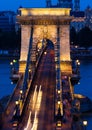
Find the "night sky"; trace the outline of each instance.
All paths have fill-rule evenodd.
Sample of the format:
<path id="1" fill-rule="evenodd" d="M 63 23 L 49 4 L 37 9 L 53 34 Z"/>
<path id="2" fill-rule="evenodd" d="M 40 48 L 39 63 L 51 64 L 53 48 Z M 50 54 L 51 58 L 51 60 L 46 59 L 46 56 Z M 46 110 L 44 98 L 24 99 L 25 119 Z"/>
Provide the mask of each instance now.
<path id="1" fill-rule="evenodd" d="M 16 11 L 17 10 L 19 6 L 26 7 L 45 7 L 46 5 L 46 0 L 0 0 L 0 10 L 12 10 Z M 91 8 L 92 6 L 92 0 L 80 0 L 81 11 L 82 10 L 84 10 L 89 4 Z M 52 3 L 55 4 L 57 3 L 57 0 L 52 0 Z"/>

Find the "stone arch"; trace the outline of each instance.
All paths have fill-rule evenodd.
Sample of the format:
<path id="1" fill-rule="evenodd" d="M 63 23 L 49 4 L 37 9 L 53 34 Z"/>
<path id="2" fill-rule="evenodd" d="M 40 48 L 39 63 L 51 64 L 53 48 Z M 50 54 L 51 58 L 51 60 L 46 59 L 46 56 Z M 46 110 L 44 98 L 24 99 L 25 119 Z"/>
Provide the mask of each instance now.
<path id="1" fill-rule="evenodd" d="M 49 40 L 51 39 L 46 39 L 47 43 L 47 47 L 48 46 L 52 49 L 54 49 L 54 45 L 53 41 Z"/>

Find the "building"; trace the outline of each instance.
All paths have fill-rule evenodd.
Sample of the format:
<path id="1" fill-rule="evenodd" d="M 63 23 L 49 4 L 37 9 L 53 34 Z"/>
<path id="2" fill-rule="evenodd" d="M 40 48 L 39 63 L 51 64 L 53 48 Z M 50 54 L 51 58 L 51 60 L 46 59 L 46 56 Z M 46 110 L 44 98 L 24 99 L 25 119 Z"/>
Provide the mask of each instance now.
<path id="1" fill-rule="evenodd" d="M 0 30 L 4 32 L 6 32 L 11 31 L 15 29 L 15 20 L 16 14 L 12 11 L 1 11 L 0 14 Z"/>
<path id="2" fill-rule="evenodd" d="M 74 16 L 74 18 L 71 23 L 71 28 L 74 27 L 77 33 L 78 32 L 82 29 L 82 28 L 87 27 L 91 30 L 92 30 L 92 10 L 89 5 L 85 10 L 86 11 L 73 11 L 71 12 L 71 16 Z"/>
<path id="3" fill-rule="evenodd" d="M 72 0 L 58 0 L 57 4 L 56 5 L 52 5 L 52 1 L 51 0 L 47 0 L 46 3 L 46 7 L 51 8 L 55 8 L 53 7 L 58 8 L 71 8 L 71 12 L 70 15 L 73 16 L 74 16 L 74 18 L 71 23 L 70 26 L 70 28 L 74 27 L 76 31 L 77 32 L 81 30 L 79 29 L 81 29 L 85 26 L 84 21 L 84 12 L 83 11 L 79 11 L 80 9 L 80 0 L 74 0 L 74 12 L 73 9 L 73 5 Z"/>
<path id="4" fill-rule="evenodd" d="M 46 7 L 49 8 L 49 7 L 51 8 L 55 7 L 56 9 L 56 7 L 59 8 L 72 8 L 73 6 L 72 7 L 73 3 L 72 5 L 72 0 L 58 0 L 57 4 L 56 5 L 52 5 L 52 4 L 51 0 L 47 0 L 46 3 Z"/>
<path id="5" fill-rule="evenodd" d="M 86 26 L 90 28 L 92 31 L 92 8 L 91 10 L 90 6 L 88 6 L 85 11 L 85 26 Z"/>
<path id="6" fill-rule="evenodd" d="M 80 11 L 80 0 L 74 0 L 74 11 Z"/>
<path id="7" fill-rule="evenodd" d="M 85 27 L 85 15 L 84 11 L 72 11 L 70 15 L 75 17 L 73 18 L 75 19 L 72 19 L 70 26 L 70 28 L 74 27 L 76 32 L 78 32 L 83 28 Z"/>

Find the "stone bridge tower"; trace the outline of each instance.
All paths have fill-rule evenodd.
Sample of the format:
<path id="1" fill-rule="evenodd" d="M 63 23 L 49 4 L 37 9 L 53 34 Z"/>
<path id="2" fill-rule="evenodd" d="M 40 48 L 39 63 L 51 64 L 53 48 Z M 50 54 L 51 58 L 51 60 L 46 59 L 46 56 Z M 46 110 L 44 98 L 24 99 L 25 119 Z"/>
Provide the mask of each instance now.
<path id="1" fill-rule="evenodd" d="M 72 18 L 70 15 L 70 8 L 22 8 L 20 9 L 21 15 L 17 16 L 18 21 L 21 25 L 21 49 L 20 62 L 19 71 L 23 73 L 24 71 L 25 73 L 25 66 L 26 64 L 28 51 L 29 45 L 30 33 L 31 27 L 32 25 L 34 29 L 33 40 L 33 46 L 38 42 L 44 38 L 44 37 L 51 40 L 54 44 L 57 44 L 57 29 L 59 26 L 59 31 L 60 49 L 60 67 L 62 72 L 71 73 L 72 73 L 71 65 L 70 50 L 70 22 Z"/>

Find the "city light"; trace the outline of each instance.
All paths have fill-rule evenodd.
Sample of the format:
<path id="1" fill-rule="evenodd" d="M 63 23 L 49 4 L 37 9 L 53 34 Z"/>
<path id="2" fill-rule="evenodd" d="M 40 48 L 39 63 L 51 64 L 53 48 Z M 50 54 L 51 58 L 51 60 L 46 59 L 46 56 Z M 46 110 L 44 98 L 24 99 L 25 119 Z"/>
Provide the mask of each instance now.
<path id="1" fill-rule="evenodd" d="M 40 108 L 42 99 L 42 95 L 41 84 L 39 87 L 39 91 L 37 91 L 38 86 L 36 85 L 35 84 L 35 88 L 32 100 L 32 105 L 33 107 L 31 112 L 30 110 L 30 114 L 27 122 L 26 128 L 25 126 L 24 130 L 37 130 L 38 126 L 38 115 Z M 35 113 L 33 123 L 32 125 L 31 121 L 31 115 L 34 110 Z"/>
<path id="2" fill-rule="evenodd" d="M 87 126 L 87 121 L 85 121 L 87 120 L 83 121 L 83 125 L 86 126 Z"/>
<path id="3" fill-rule="evenodd" d="M 79 65 L 80 65 L 80 61 L 78 60 L 76 60 L 76 64 Z"/>
<path id="4" fill-rule="evenodd" d="M 58 105 L 60 105 L 60 101 L 58 101 Z"/>
<path id="5" fill-rule="evenodd" d="M 31 112 L 32 114 L 31 110 L 30 112 L 27 123 L 26 128 L 25 126 L 24 130 L 31 130 L 32 125 L 31 122 Z"/>
<path id="6" fill-rule="evenodd" d="M 15 101 L 15 104 L 18 105 L 20 103 L 17 101 Z"/>
<path id="7" fill-rule="evenodd" d="M 83 125 L 85 129 L 86 130 L 86 128 L 87 124 L 88 124 L 86 120 L 84 120 L 83 123 Z"/>
<path id="8" fill-rule="evenodd" d="M 46 0 L 46 4 L 47 8 L 39 7 L 41 8 L 30 8 L 20 7 L 16 14 L 9 11 L 5 11 L 1 12 L 1 22 L 4 21 L 4 15 L 12 18 L 11 12 L 16 19 L 14 20 L 10 19 L 10 23 L 15 26 L 14 37 L 10 37 L 12 38 L 11 42 L 7 41 L 8 40 L 7 36 L 4 36 L 0 27 L 0 32 L 3 39 L 1 39 L 1 46 L 4 44 L 4 39 L 6 40 L 6 44 L 5 48 L 10 50 L 5 50 L 4 55 L 8 57 L 8 62 L 7 70 L 11 69 L 10 77 L 13 82 L 12 83 L 18 81 L 15 87 L 10 88 L 9 84 L 5 84 L 9 80 L 4 77 L 8 75 L 4 64 L 2 70 L 5 70 L 4 74 L 1 73 L 4 81 L 3 86 L 1 82 L 2 89 L 5 89 L 7 94 L 7 87 L 9 91 L 10 90 L 11 97 L 6 97 L 7 99 L 9 98 L 9 102 L 5 107 L 5 111 L 1 110 L 2 120 L 1 118 L 0 127 L 7 129 L 39 130 L 43 130 L 48 129 L 48 130 L 81 129 L 86 130 L 87 128 L 88 122 L 85 120 L 80 121 L 81 113 L 80 114 L 81 105 L 82 103 L 83 108 L 82 112 L 89 111 L 91 107 L 90 94 L 91 83 L 88 79 L 91 77 L 88 73 L 88 69 L 92 70 L 88 65 L 88 61 L 84 62 L 84 71 L 82 68 L 83 76 L 85 77 L 83 83 L 84 84 L 82 89 L 80 88 L 78 89 L 81 95 L 77 94 L 75 96 L 75 84 L 80 84 L 79 80 L 81 76 L 80 75 L 81 67 L 83 67 L 81 59 L 85 61 L 86 57 L 90 60 L 88 57 L 90 52 L 88 46 L 91 45 L 89 41 L 89 37 L 87 37 L 88 32 L 81 39 L 81 35 L 80 30 L 87 25 L 86 18 L 87 13 L 87 9 L 81 12 L 80 7 L 80 0 L 65 0 L 58 0 L 57 4 L 52 6 L 51 0 Z M 83 99 L 82 90 L 89 87 L 89 90 L 87 94 L 89 98 L 85 96 Z M 87 62 L 87 74 L 86 72 L 85 63 Z M 77 12 L 81 18 L 76 18 Z M 88 43 L 84 42 L 86 37 L 88 39 Z M 18 45 L 17 47 L 14 43 L 14 39 Z M 0 54 L 3 54 L 2 46 Z M 14 59 L 9 62 L 13 55 Z M 92 23 L 92 19 L 87 20 Z M 12 88 L 15 90 L 11 93 Z M 11 43 L 14 44 L 14 46 L 11 46 Z M 3 105 L 1 101 L 1 103 L 1 108 Z M 86 106 L 86 102 L 88 105 L 89 107 Z M 78 11 L 76 9 L 78 5 Z M 72 23 L 72 22 L 74 22 L 74 27 Z M 78 22 L 79 26 L 76 26 Z M 16 60 L 17 57 L 20 60 Z M 73 61 L 74 59 L 74 67 L 73 65 Z M 41 3 L 42 2 L 38 2 L 37 4 Z M 70 12 L 73 13 L 71 16 Z M 19 61 L 19 64 L 16 63 Z M 81 66 L 80 65 L 80 61 L 81 61 Z M 72 10 L 72 6 L 74 7 Z M 12 20 L 14 23 L 12 24 Z M 10 43 L 8 47 L 8 43 Z M 6 87 L 4 88 L 4 84 Z M 84 59 L 81 58 L 82 56 Z M 76 19 L 76 21 L 73 20 Z M 81 60 L 76 59 L 77 58 Z"/>
<path id="9" fill-rule="evenodd" d="M 45 56 L 47 53 L 48 52 L 44 52 Z"/>
<path id="10" fill-rule="evenodd" d="M 13 62 L 14 63 L 16 63 L 18 61 L 14 59 Z"/>
<path id="11" fill-rule="evenodd" d="M 31 69 L 29 69 L 29 72 L 31 72 Z"/>
<path id="12" fill-rule="evenodd" d="M 58 94 L 60 94 L 60 92 L 62 91 L 58 90 Z"/>
<path id="13" fill-rule="evenodd" d="M 22 92 L 24 91 L 20 90 L 20 94 L 24 93 Z"/>
<path id="14" fill-rule="evenodd" d="M 10 62 L 10 65 L 13 65 L 13 62 Z"/>

